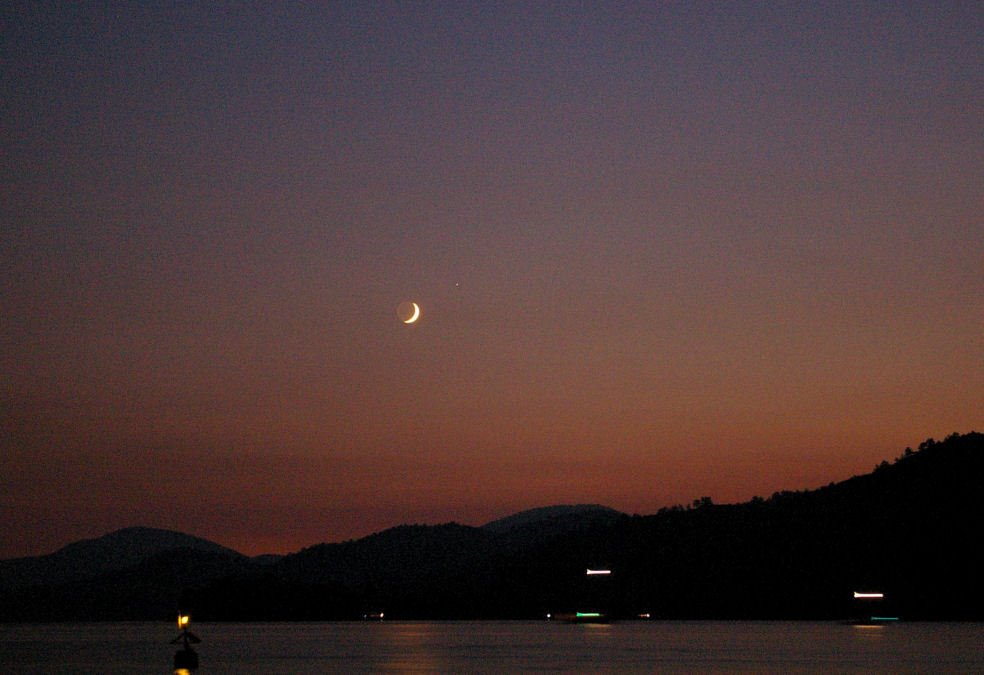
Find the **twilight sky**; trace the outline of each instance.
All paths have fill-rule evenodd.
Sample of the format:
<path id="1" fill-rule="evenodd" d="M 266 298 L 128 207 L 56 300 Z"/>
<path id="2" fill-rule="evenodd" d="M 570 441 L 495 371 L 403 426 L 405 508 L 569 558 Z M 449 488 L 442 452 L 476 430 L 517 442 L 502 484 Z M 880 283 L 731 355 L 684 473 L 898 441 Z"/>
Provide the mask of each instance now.
<path id="1" fill-rule="evenodd" d="M 720 503 L 818 486 L 864 472 L 929 437 L 984 429 L 984 10 L 980 2 L 603 2 L 75 3 L 14 1 L 0 10 L 0 557 L 45 553 L 74 540 L 137 524 L 187 531 L 254 555 L 360 536 L 400 523 L 483 522 L 534 506 L 593 501 L 638 514 L 707 496 Z M 395 309 L 409 299 L 423 308 L 418 323 L 403 325 Z"/>

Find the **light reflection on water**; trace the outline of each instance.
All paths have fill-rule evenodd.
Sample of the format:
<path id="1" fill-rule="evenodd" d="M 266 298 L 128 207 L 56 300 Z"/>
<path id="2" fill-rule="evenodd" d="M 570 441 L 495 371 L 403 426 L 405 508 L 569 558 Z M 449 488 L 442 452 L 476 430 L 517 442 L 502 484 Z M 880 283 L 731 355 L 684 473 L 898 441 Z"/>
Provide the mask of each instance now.
<path id="1" fill-rule="evenodd" d="M 784 672 L 919 672 L 984 673 L 984 624 L 899 624 L 869 627 L 813 622 L 670 622 L 648 621 L 579 625 L 545 622 L 353 622 L 349 623 L 199 624 L 201 666 L 194 675 L 251 672 L 270 674 L 356 672 L 424 673 L 443 672 L 493 673 L 542 671 L 565 672 Z M 22 673 L 174 673 L 171 623 L 143 623 L 6 625 L 0 645 L 0 667 Z"/>

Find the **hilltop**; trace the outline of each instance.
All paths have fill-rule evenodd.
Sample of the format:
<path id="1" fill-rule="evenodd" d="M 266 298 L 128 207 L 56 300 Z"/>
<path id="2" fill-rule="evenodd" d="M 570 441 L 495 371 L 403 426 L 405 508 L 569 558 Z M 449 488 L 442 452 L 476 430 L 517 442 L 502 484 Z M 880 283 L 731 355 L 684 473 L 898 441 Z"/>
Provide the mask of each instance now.
<path id="1" fill-rule="evenodd" d="M 48 555 L 13 559 L 0 562 L 0 588 L 21 588 L 44 584 L 52 585 L 101 575 L 135 566 L 157 555 L 178 549 L 185 549 L 238 558 L 244 557 L 237 552 L 205 539 L 182 533 L 163 529 L 144 527 L 129 527 L 112 532 L 97 538 L 82 540 L 68 545 Z"/>

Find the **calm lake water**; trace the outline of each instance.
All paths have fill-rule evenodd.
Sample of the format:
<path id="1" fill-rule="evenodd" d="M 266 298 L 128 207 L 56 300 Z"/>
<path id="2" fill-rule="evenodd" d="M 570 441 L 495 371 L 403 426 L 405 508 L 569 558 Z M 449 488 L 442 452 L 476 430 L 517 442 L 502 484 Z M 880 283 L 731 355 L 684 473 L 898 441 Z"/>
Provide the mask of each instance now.
<path id="1" fill-rule="evenodd" d="M 354 622 L 350 623 L 196 624 L 192 629 L 201 637 L 199 674 L 232 673 L 262 673 L 266 674 L 389 672 L 495 673 L 535 671 L 637 673 L 784 673 L 797 672 L 984 673 L 984 624 L 899 623 L 875 628 L 816 622 L 677 622 L 643 621 L 594 626 L 544 622 Z M 173 673 L 171 662 L 175 648 L 167 644 L 178 632 L 170 623 L 135 623 L 5 625 L 0 643 L 0 665 L 5 673 Z"/>

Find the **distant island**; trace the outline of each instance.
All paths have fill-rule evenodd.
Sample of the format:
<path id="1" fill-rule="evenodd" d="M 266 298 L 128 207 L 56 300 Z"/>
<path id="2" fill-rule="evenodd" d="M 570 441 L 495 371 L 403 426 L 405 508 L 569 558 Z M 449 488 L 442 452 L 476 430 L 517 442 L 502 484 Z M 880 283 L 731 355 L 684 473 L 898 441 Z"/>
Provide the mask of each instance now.
<path id="1" fill-rule="evenodd" d="M 0 561 L 0 621 L 165 620 L 184 610 L 200 621 L 351 620 L 367 617 L 393 619 L 531 619 L 590 609 L 617 619 L 843 619 L 857 614 L 857 593 L 877 595 L 890 615 L 912 620 L 984 620 L 984 556 L 978 543 L 984 509 L 979 491 L 984 468 L 984 434 L 972 432 L 924 442 L 867 473 L 814 490 L 780 492 L 740 504 L 719 505 L 705 497 L 646 516 L 628 515 L 600 505 L 553 506 L 527 511 L 477 527 L 456 524 L 399 526 L 357 540 L 315 545 L 289 555 L 250 557 L 206 540 L 173 531 L 135 527 L 69 545 L 48 555 Z"/>

